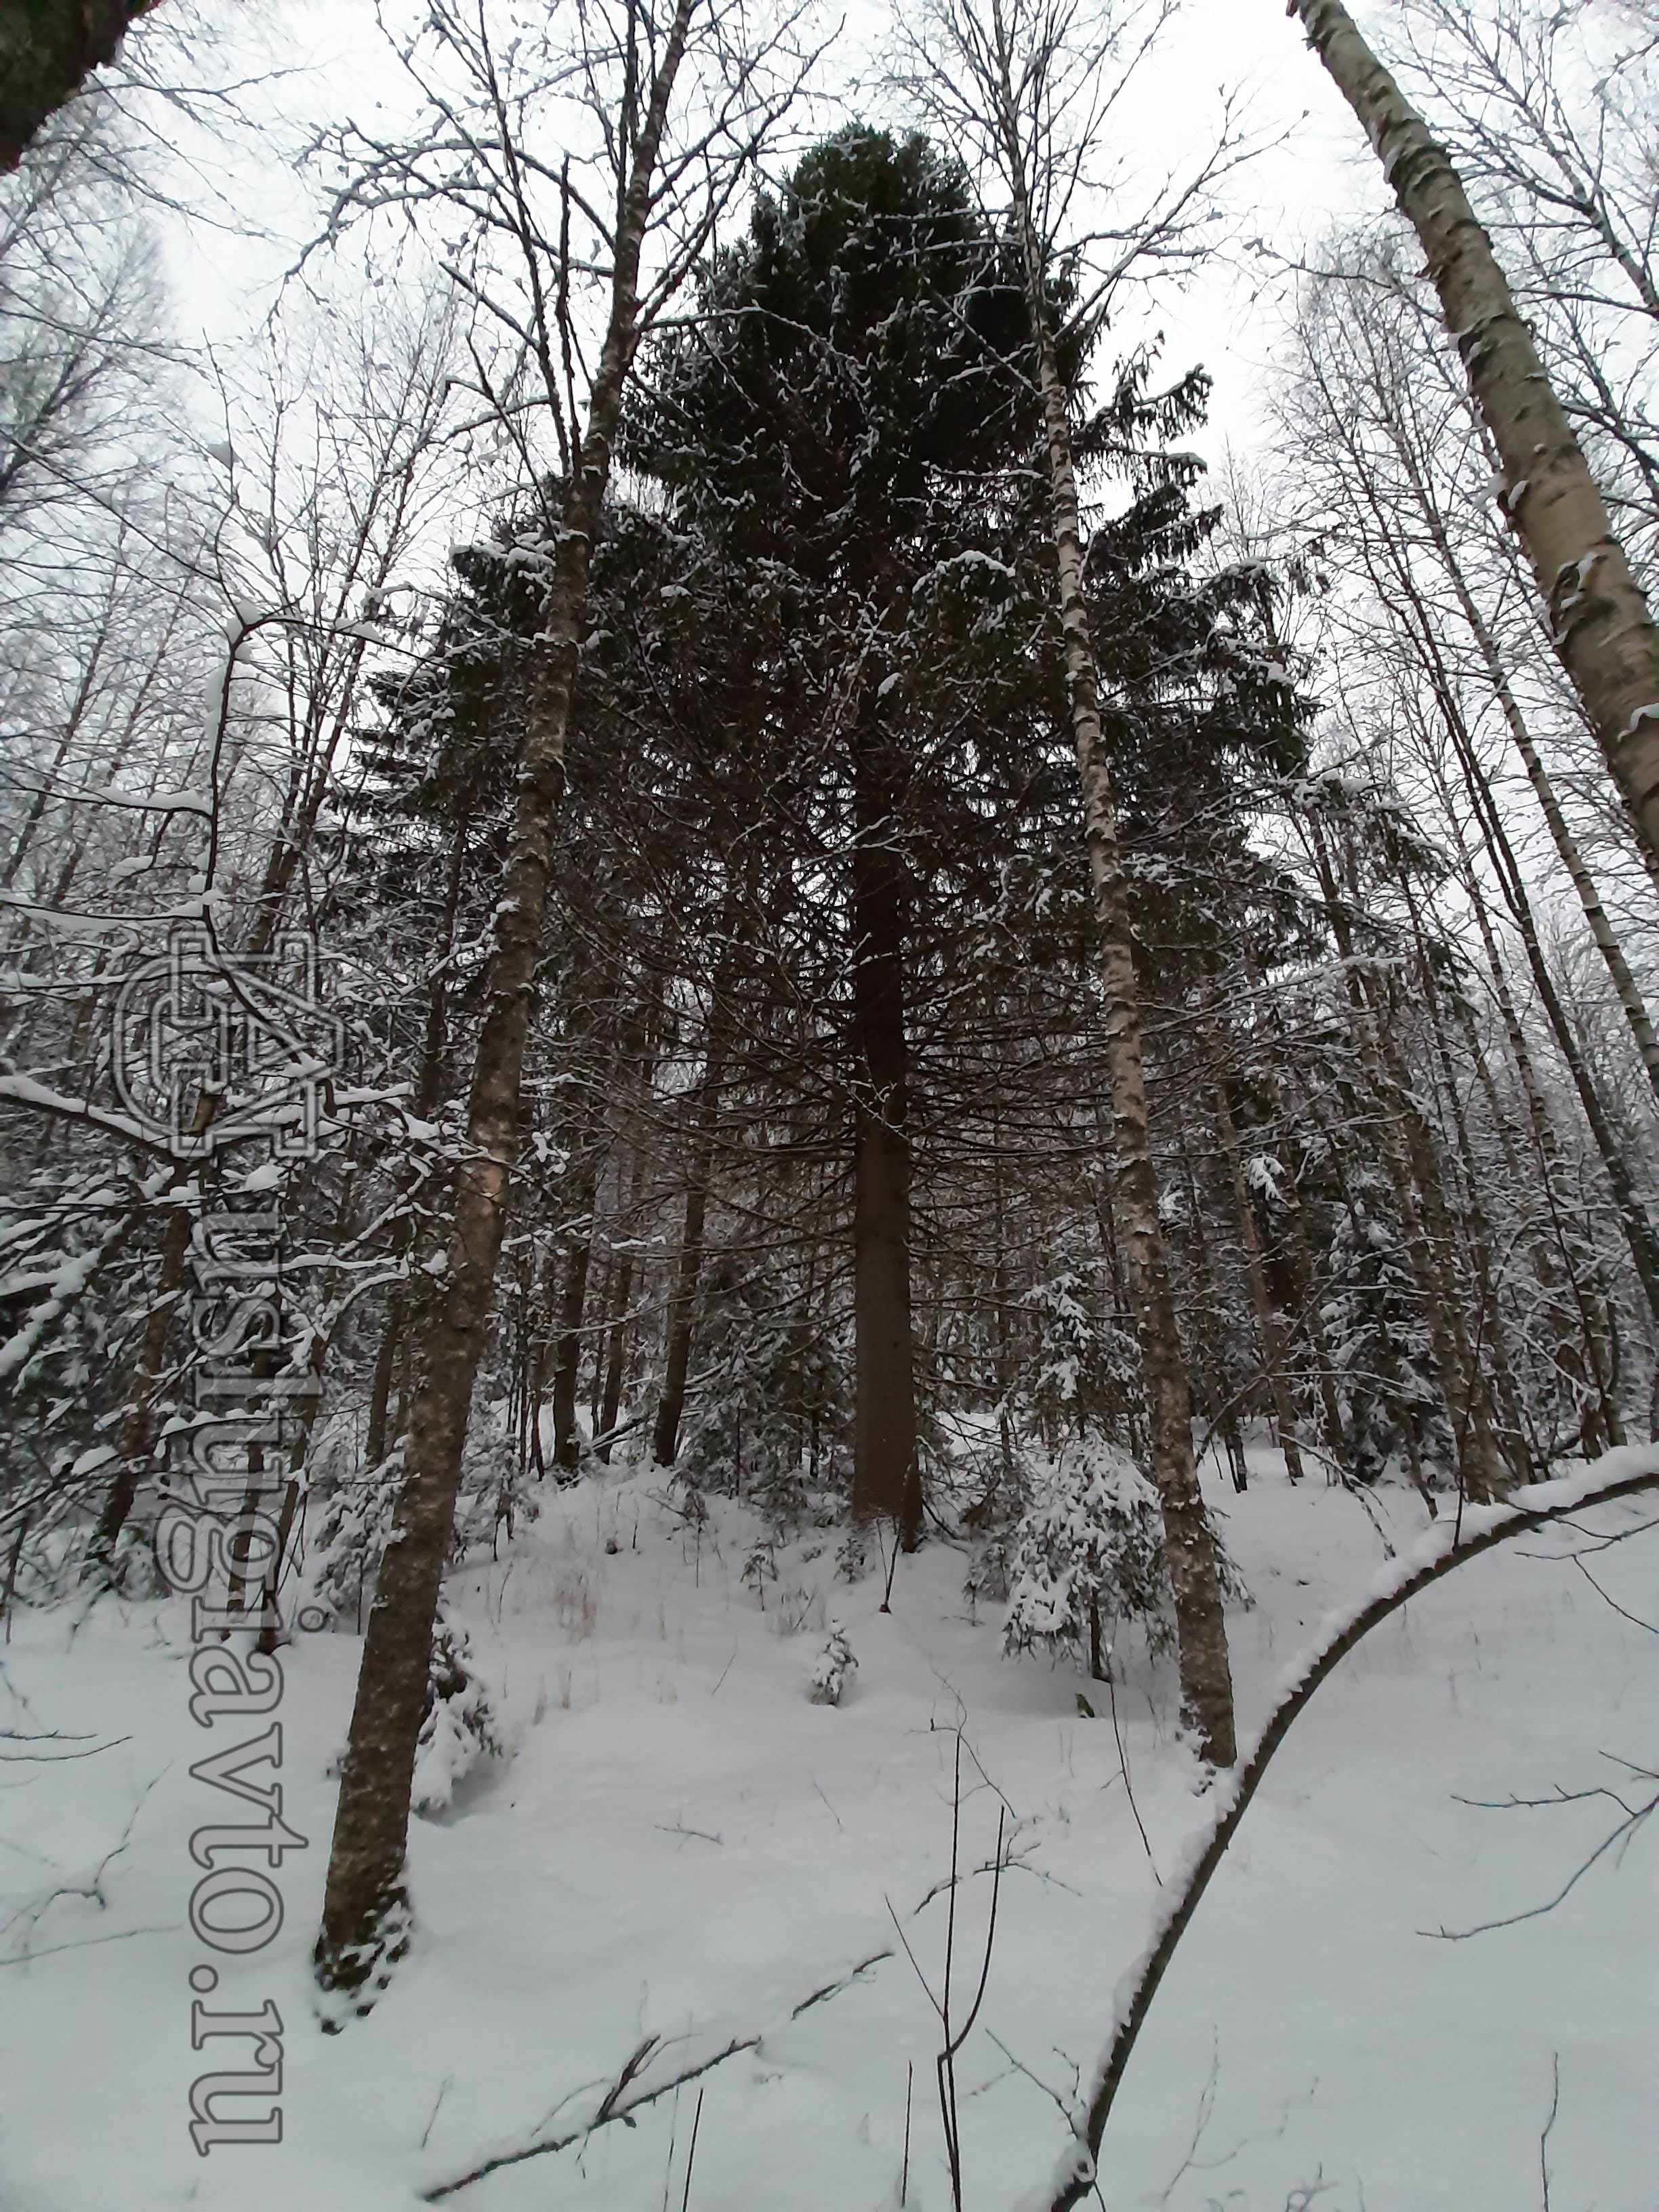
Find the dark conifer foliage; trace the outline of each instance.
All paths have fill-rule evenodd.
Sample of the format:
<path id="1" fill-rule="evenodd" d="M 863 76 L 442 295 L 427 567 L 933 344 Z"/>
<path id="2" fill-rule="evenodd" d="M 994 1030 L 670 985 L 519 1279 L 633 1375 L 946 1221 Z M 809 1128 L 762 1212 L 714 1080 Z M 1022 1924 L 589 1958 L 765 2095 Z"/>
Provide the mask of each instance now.
<path id="1" fill-rule="evenodd" d="M 528 244 L 530 317 L 509 371 L 476 344 L 452 380 L 512 471 L 444 507 L 330 538 L 319 489 L 295 534 L 331 592 L 279 599 L 281 524 L 235 482 L 264 596 L 187 606 L 216 669 L 210 732 L 118 564 L 83 635 L 35 621 L 6 711 L 22 765 L 5 789 L 0 1239 L 0 1565 L 5 1607 L 150 1591 L 171 1451 L 194 1421 L 185 1282 L 216 1217 L 274 1191 L 289 1239 L 256 1376 L 299 1411 L 268 1456 L 284 1576 L 368 1649 L 320 1966 L 345 2005 L 369 2001 L 408 1932 L 399 1865 L 415 1762 L 489 1707 L 440 1599 L 459 1561 L 504 1553 L 578 1479 L 626 1464 L 697 1545 L 716 1490 L 763 1515 L 751 1587 L 787 1534 L 819 1528 L 851 1579 L 936 1539 L 962 1546 L 969 1596 L 1012 1605 L 1010 1650 L 1068 1652 L 1108 1680 L 1114 1620 L 1176 1656 L 1200 1754 L 1228 1763 L 1233 1723 L 1224 1605 L 1244 1598 L 1212 1534 L 1200 1474 L 1213 1444 L 1243 1494 L 1266 1442 L 1293 1484 L 1412 1485 L 1412 1511 L 1488 1502 L 1652 1425 L 1656 1230 L 1650 974 L 1626 919 L 1649 893 L 1627 824 L 1559 732 L 1573 696 L 1528 672 L 1512 566 L 1457 474 L 1485 465 L 1395 252 L 1357 253 L 1369 291 L 1320 290 L 1299 333 L 1309 509 L 1295 526 L 1249 532 L 1196 458 L 1210 379 L 1116 340 L 1082 267 L 925 137 L 847 126 L 769 185 L 674 231 L 681 313 L 657 289 L 639 50 L 611 56 L 637 160 L 625 175 L 598 411 L 581 429 L 583 307 L 536 287 L 556 260 L 550 231 Z M 129 1114 L 111 1016 L 131 944 L 158 945 L 185 915 L 255 960 L 286 930 L 323 947 L 326 1010 L 343 1041 L 310 1143 L 247 1183 L 219 1158 L 186 1170 Z M 1539 802 L 1575 907 L 1534 884 L 1516 799 Z M 115 404 L 64 418 L 104 467 Z M 375 499 L 427 464 L 389 439 Z M 88 562 L 116 526 L 89 471 Z M 41 528 L 0 483 L 6 544 Z M 238 1099 L 198 1084 L 195 1136 Z M 1491 742 L 1517 747 L 1527 779 L 1506 791 Z M 323 475 L 352 506 L 343 433 Z M 420 353 L 434 424 L 450 386 Z"/>

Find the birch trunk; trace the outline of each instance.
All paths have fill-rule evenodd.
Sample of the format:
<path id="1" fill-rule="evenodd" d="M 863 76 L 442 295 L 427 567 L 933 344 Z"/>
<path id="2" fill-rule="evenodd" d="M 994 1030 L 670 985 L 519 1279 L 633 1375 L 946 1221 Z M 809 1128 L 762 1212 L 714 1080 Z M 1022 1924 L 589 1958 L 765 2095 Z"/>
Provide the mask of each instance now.
<path id="1" fill-rule="evenodd" d="M 337 1811 L 315 1963 L 319 1983 L 352 1996 L 364 2011 L 407 1941 L 408 1910 L 403 1876 L 415 1755 L 428 1698 L 431 1636 L 452 1534 L 467 1419 L 492 1295 L 516 1145 L 524 1050 L 545 905 L 553 826 L 563 793 L 565 744 L 586 592 L 589 559 L 609 478 L 625 379 L 637 338 L 641 256 L 669 100 L 686 45 L 693 0 L 678 0 L 636 137 L 618 213 L 609 319 L 564 503 L 520 758 L 515 811 L 487 978 L 485 1011 L 468 1109 L 468 1157 L 459 1172 L 445 1281 L 424 1327 L 406 1444 L 403 1487 L 368 1627 Z"/>
<path id="2" fill-rule="evenodd" d="M 1418 469 L 1414 455 L 1404 452 L 1419 507 L 1474 641 L 1488 678 L 1546 820 L 1563 866 L 1571 879 L 1652 1086 L 1659 1096 L 1659 1041 L 1644 999 L 1600 898 L 1598 888 L 1564 814 L 1513 690 L 1494 638 L 1477 604 L 1454 550 L 1438 508 Z"/>
<path id="3" fill-rule="evenodd" d="M 1552 639 L 1649 854 L 1659 860 L 1659 634 L 1612 528 L 1604 503 L 1497 259 L 1449 159 L 1367 45 L 1340 0 L 1291 0 L 1314 49 L 1365 130 L 1403 211 L 1417 233 L 1478 408 L 1499 456 L 1506 483 L 1504 505 L 1550 612 Z"/>
<path id="4" fill-rule="evenodd" d="M 1115 1197 L 1130 1297 L 1135 1310 L 1149 1429 L 1151 1475 L 1160 1498 L 1176 1620 L 1183 1711 L 1206 1760 L 1229 1767 L 1236 1756 L 1232 1690 L 1214 1543 L 1194 1467 L 1189 1394 L 1160 1224 L 1157 1179 L 1151 1152 L 1139 1009 L 1128 913 L 1101 719 L 1098 674 L 1085 592 L 1079 506 L 1066 403 L 1044 297 L 1042 269 L 1031 249 L 1028 219 L 1023 221 L 1026 279 L 1045 428 L 1065 664 L 1080 783 L 1106 1018 L 1106 1059 L 1112 1097 L 1117 1175 Z"/>
<path id="5" fill-rule="evenodd" d="M 704 1072 L 699 1085 L 694 1125 L 695 1133 L 678 1267 L 668 1311 L 665 1376 L 653 1427 L 653 1462 L 659 1467 L 672 1467 L 677 1455 L 686 1392 L 698 1291 L 704 1257 L 706 1219 L 721 1089 L 731 1031 L 731 1016 L 727 996 L 732 976 L 732 947 L 737 913 L 736 902 L 728 900 L 720 930 L 724 951 L 713 981 Z"/>

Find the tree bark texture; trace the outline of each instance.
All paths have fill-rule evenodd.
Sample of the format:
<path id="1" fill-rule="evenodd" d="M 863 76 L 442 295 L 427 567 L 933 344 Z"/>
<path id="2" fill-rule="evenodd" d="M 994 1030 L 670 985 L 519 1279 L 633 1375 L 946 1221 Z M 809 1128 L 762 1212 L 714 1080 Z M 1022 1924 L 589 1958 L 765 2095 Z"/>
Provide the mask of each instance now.
<path id="1" fill-rule="evenodd" d="M 25 149 L 42 124 L 77 91 L 90 71 L 112 61 L 129 26 L 155 3 L 155 0 L 9 0 L 0 14 L 0 174 L 16 169 Z"/>
<path id="2" fill-rule="evenodd" d="M 1314 49 L 1366 131 L 1403 212 L 1417 233 L 1480 416 L 1497 448 L 1505 478 L 1504 503 L 1548 608 L 1553 641 L 1649 854 L 1659 859 L 1659 633 L 1612 527 L 1603 501 L 1492 249 L 1449 157 L 1370 48 L 1340 0 L 1291 0 Z"/>
<path id="3" fill-rule="evenodd" d="M 855 1366 L 853 1508 L 855 1517 L 890 1519 L 907 1551 L 920 1539 L 921 1505 L 915 1407 L 915 1361 L 911 1288 L 911 1152 L 908 1129 L 908 1045 L 905 1024 L 904 967 L 907 876 L 898 840 L 899 775 L 892 748 L 880 728 L 880 703 L 872 701 L 854 734 L 855 831 L 853 860 L 853 1089 L 854 1119 L 854 1311 Z"/>

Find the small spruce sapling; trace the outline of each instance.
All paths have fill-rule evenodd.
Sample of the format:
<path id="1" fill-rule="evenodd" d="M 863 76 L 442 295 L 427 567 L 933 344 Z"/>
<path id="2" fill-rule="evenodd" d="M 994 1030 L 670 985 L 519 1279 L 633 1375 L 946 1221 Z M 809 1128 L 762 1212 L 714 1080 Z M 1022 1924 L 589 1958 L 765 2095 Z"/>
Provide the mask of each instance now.
<path id="1" fill-rule="evenodd" d="M 765 1584 L 769 1581 L 775 1583 L 778 1578 L 775 1541 L 770 1539 L 760 1539 L 750 1550 L 741 1571 L 741 1580 L 754 1591 L 764 1613 L 765 1607 Z"/>
<path id="2" fill-rule="evenodd" d="M 848 1532 L 837 1551 L 836 1572 L 840 1578 L 850 1583 L 856 1583 L 869 1571 L 868 1533 L 864 1528 L 855 1526 Z"/>
<path id="3" fill-rule="evenodd" d="M 827 1641 L 814 1666 L 810 1692 L 812 1702 L 836 1706 L 841 1703 L 850 1675 L 859 1664 L 852 1651 L 847 1632 L 840 1621 L 830 1620 Z"/>
<path id="4" fill-rule="evenodd" d="M 507 1748 L 490 1696 L 474 1664 L 469 1637 L 459 1623 L 441 1613 L 434 1633 L 431 1659 L 428 1711 L 419 1735 L 410 1805 L 415 1813 L 429 1817 L 449 1807 L 456 1784 L 485 1756 L 502 1756 Z"/>
<path id="5" fill-rule="evenodd" d="M 1012 1655 L 1042 1647 L 1087 1655 L 1091 1678 L 1106 1680 L 1110 1626 L 1120 1617 L 1141 1620 L 1154 1652 L 1173 1641 L 1158 1498 L 1149 1482 L 1123 1452 L 1100 1437 L 1086 1437 L 1066 1446 L 1017 1526 L 1007 1565 L 1012 1600 L 1004 1634 L 1004 1652 Z"/>
<path id="6" fill-rule="evenodd" d="M 324 1499 L 313 1549 L 313 1600 L 336 1620 L 352 1626 L 360 1632 L 390 1531 L 403 1474 L 403 1451 L 400 1444 L 380 1464 L 352 1479 L 338 1482 Z"/>

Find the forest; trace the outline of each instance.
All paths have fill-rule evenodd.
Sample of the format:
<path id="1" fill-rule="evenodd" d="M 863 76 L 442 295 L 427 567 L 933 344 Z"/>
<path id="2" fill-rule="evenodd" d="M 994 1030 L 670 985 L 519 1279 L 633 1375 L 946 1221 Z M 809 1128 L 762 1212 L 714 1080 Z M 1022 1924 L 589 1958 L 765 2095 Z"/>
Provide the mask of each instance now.
<path id="1" fill-rule="evenodd" d="M 1 2203 L 24 2212 L 573 2207 L 1117 2208 L 1651 2207 L 1652 1904 L 1659 1401 L 1659 29 L 1654 0 L 931 0 L 837 15 L 811 0 L 6 0 L 0 16 L 0 1753 Z"/>

